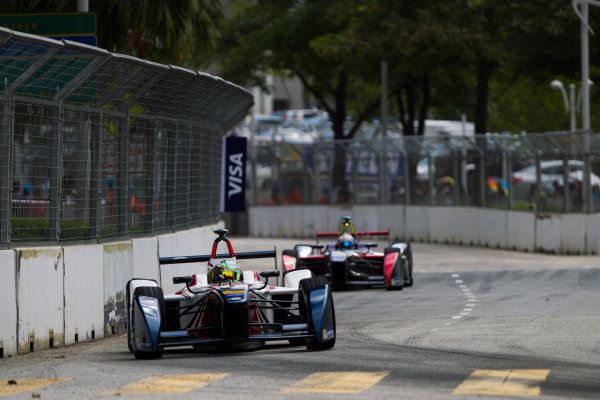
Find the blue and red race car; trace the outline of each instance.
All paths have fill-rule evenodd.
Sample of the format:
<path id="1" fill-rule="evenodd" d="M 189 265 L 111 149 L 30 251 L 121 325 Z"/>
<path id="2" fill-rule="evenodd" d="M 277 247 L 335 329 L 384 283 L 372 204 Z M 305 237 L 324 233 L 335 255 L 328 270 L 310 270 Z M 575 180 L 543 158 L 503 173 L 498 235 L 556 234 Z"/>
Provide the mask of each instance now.
<path id="1" fill-rule="evenodd" d="M 157 358 L 162 356 L 165 348 L 180 346 L 191 346 L 201 351 L 256 349 L 261 347 L 268 341 L 286 341 L 293 345 L 304 344 L 308 350 L 323 350 L 332 348 L 335 344 L 336 332 L 334 305 L 329 284 L 324 277 L 313 277 L 309 270 L 299 270 L 286 274 L 282 287 L 268 285 L 268 278 L 280 276 L 279 270 L 257 272 L 253 270 L 241 271 L 237 263 L 237 259 L 254 259 L 277 256 L 275 251 L 234 252 L 225 229 L 218 229 L 211 254 L 160 258 L 160 265 L 209 262 L 207 268 L 200 270 L 195 275 L 174 277 L 172 282 L 183 286 L 175 293 L 165 295 L 156 281 L 149 279 L 131 279 L 126 287 L 128 332 L 128 346 L 136 358 Z M 218 246 L 225 247 L 225 252 L 217 253 Z"/>
<path id="2" fill-rule="evenodd" d="M 389 236 L 389 231 L 374 231 L 356 232 L 351 222 L 351 217 L 345 215 L 339 232 L 333 232 L 317 233 L 317 240 L 317 244 L 297 244 L 293 249 L 283 250 L 282 257 L 284 269 L 284 274 L 299 269 L 309 269 L 314 275 L 327 277 L 333 288 L 340 288 L 352 286 L 370 286 L 383 285 L 389 290 L 399 290 L 413 285 L 413 271 L 412 250 L 409 242 L 400 242 L 392 244 L 384 249 L 383 253 L 374 251 L 373 248 L 377 247 L 377 243 L 361 242 L 358 238 L 368 236 Z M 333 237 L 338 239 L 335 243 L 319 244 L 318 238 Z"/>

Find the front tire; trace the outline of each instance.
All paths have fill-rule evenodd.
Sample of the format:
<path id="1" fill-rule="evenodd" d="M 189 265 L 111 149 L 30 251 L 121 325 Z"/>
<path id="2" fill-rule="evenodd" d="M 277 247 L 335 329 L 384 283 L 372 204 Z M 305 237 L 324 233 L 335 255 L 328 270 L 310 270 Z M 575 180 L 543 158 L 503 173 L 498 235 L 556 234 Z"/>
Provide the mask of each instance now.
<path id="1" fill-rule="evenodd" d="M 313 288 L 322 286 L 328 284 L 328 279 L 323 276 L 315 276 L 317 277 L 303 279 L 299 283 L 299 289 L 298 293 L 299 299 L 299 309 L 300 315 L 304 316 L 311 329 L 314 331 L 314 324 L 308 308 L 310 293 Z M 319 342 L 317 338 L 313 338 L 305 339 L 305 344 L 307 349 L 313 351 L 318 351 L 330 349 L 335 345 L 336 330 L 335 313 L 331 291 L 328 292 L 328 302 L 331 306 L 333 321 L 334 338 L 325 342 Z"/>
<path id="2" fill-rule="evenodd" d="M 133 302 L 139 296 L 143 296 L 156 298 L 158 300 L 161 316 L 161 325 L 164 325 L 165 317 L 165 303 L 162 288 L 155 286 L 142 286 L 135 289 L 133 296 Z M 137 351 L 133 345 L 133 341 L 135 337 L 135 312 L 132 312 L 130 317 L 131 321 L 128 331 L 129 348 L 133 352 L 135 359 L 155 359 L 163 357 L 163 350 L 161 347 L 156 351 Z"/>

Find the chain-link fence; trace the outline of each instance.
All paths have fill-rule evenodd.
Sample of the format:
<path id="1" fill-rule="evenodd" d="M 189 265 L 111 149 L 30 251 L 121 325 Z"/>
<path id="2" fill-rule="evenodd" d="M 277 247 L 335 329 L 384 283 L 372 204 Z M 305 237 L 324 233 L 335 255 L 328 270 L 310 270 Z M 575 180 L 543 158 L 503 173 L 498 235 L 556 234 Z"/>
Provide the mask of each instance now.
<path id="1" fill-rule="evenodd" d="M 251 94 L 238 86 L 209 75 L 172 66 L 162 65 L 72 42 L 62 42 L 0 29 L 0 112 L 2 120 L 0 159 L 0 246 L 7 247 L 25 242 L 55 243 L 72 240 L 82 241 L 123 238 L 137 234 L 151 234 L 209 224 L 219 219 L 221 151 L 221 137 L 246 113 L 253 102 Z"/>
<path id="2" fill-rule="evenodd" d="M 553 133 L 518 135 L 500 135 L 438 136 L 379 138 L 338 141 L 317 140 L 303 144 L 257 142 L 250 147 L 248 172 L 249 180 L 248 200 L 255 205 L 300 204 L 392 204 L 446 206 L 481 206 L 532 211 L 565 212 L 592 212 L 600 210 L 600 138 L 596 133 L 583 132 L 571 133 Z M 335 173 L 336 159 L 344 165 Z"/>

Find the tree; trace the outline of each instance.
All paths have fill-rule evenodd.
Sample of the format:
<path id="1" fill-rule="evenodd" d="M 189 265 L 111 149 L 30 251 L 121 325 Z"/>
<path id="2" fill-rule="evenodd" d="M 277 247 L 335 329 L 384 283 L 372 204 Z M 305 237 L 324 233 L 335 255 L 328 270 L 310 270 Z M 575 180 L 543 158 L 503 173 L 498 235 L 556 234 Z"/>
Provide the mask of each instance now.
<path id="1" fill-rule="evenodd" d="M 89 0 L 89 9 L 97 14 L 98 28 L 98 46 L 109 50 L 163 63 L 169 63 L 194 67 L 204 62 L 207 51 L 212 47 L 222 15 L 220 0 Z M 54 12 L 76 12 L 76 0 L 4 0 L 0 5 L 0 12 L 8 14 Z"/>
<path id="2" fill-rule="evenodd" d="M 320 106 L 329 113 L 335 140 L 352 138 L 364 120 L 379 108 L 379 91 L 370 90 L 373 66 L 377 72 L 380 58 L 368 60 L 357 56 L 361 52 L 356 42 L 345 40 L 344 32 L 349 26 L 348 14 L 338 12 L 341 5 L 348 9 L 355 9 L 355 2 L 348 3 L 324 0 L 280 1 L 239 2 L 235 15 L 224 29 L 220 51 L 222 71 L 226 78 L 245 84 L 265 87 L 265 76 L 271 72 L 298 77 L 307 91 L 316 98 Z M 340 182 L 344 180 L 345 154 L 343 147 L 337 147 L 333 172 L 334 180 Z M 355 118 L 350 127 L 346 127 L 348 114 L 347 105 L 350 98 L 361 99 L 355 103 L 363 107 L 355 111 Z M 370 77 L 364 74 L 365 64 L 369 64 Z"/>

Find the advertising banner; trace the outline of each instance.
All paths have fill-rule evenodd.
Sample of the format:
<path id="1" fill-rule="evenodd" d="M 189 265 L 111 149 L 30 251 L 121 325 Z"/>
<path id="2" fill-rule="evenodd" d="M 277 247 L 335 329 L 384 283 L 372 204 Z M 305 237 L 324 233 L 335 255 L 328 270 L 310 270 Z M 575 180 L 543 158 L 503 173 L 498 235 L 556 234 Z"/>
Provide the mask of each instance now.
<path id="1" fill-rule="evenodd" d="M 221 194 L 221 212 L 245 212 L 245 186 L 247 138 L 241 137 L 228 136 L 223 138 L 223 146 Z"/>

